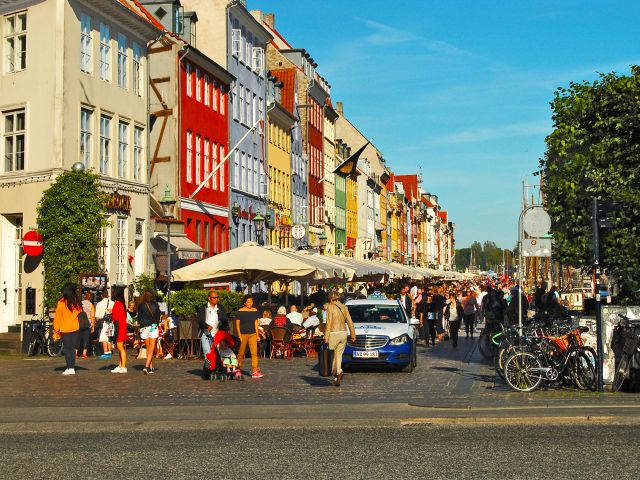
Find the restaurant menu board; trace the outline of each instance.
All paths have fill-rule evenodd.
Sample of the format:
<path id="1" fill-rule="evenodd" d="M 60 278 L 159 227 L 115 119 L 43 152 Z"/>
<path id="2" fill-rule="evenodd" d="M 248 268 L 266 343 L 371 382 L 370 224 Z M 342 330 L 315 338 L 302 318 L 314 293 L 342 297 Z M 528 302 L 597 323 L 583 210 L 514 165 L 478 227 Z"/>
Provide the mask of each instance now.
<path id="1" fill-rule="evenodd" d="M 105 274 L 97 274 L 91 275 L 81 276 L 81 284 L 83 292 L 88 291 L 92 291 L 96 292 L 101 291 L 107 287 L 108 283 L 108 276 Z"/>

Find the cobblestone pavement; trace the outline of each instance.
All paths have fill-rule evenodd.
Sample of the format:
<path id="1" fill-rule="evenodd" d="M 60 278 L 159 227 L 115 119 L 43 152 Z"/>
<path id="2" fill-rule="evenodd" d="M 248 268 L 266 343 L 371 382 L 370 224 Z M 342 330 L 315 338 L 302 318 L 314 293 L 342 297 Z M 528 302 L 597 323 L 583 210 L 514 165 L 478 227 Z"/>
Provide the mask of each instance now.
<path id="1" fill-rule="evenodd" d="M 597 405 L 619 404 L 623 405 L 640 404 L 640 395 L 603 395 L 565 390 L 538 391 L 531 394 L 512 392 L 493 374 L 493 369 L 482 361 L 474 341 L 461 338 L 458 350 L 454 350 L 449 341 L 432 348 L 418 347 L 418 365 L 413 373 L 373 370 L 346 373 L 342 387 L 336 388 L 317 373 L 316 359 L 296 358 L 292 360 L 260 359 L 260 367 L 266 377 L 256 380 L 249 378 L 242 382 L 207 382 L 200 378 L 201 361 L 171 360 L 158 360 L 156 375 L 142 375 L 143 360 L 129 359 L 129 374 L 119 375 L 109 373 L 118 361 L 93 358 L 78 361 L 77 375 L 70 377 L 62 377 L 64 358 L 33 357 L 0 358 L 0 407 L 103 406 L 240 405 L 272 405 L 381 404 L 388 403 L 447 408 L 566 405 L 567 401 Z"/>

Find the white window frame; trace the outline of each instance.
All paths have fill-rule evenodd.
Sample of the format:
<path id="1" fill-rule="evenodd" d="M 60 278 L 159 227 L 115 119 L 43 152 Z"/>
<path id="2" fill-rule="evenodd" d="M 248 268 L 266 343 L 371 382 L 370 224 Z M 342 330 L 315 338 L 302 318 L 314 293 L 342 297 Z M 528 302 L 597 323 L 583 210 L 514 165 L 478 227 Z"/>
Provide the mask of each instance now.
<path id="1" fill-rule="evenodd" d="M 186 89 L 186 95 L 190 97 L 194 96 L 193 95 L 193 91 L 192 74 L 192 67 L 190 63 L 186 63 L 185 69 Z"/>
<path id="2" fill-rule="evenodd" d="M 128 226 L 127 217 L 117 217 L 116 222 L 116 284 L 127 284 L 127 274 L 128 252 Z"/>
<path id="3" fill-rule="evenodd" d="M 243 191 L 247 191 L 247 161 L 246 154 L 245 152 L 241 152 L 240 169 L 241 169 L 240 180 L 240 189 Z"/>
<path id="4" fill-rule="evenodd" d="M 200 68 L 196 66 L 195 75 L 195 97 L 196 101 L 201 102 L 202 100 L 202 72 Z"/>
<path id="5" fill-rule="evenodd" d="M 245 62 L 247 67 L 252 68 L 252 43 L 253 39 L 251 33 L 247 31 L 247 36 L 245 42 Z"/>
<path id="6" fill-rule="evenodd" d="M 250 89 L 246 86 L 245 95 L 245 115 L 246 125 L 250 127 L 252 126 L 252 122 L 251 121 L 252 117 L 251 108 L 251 93 Z"/>
<path id="7" fill-rule="evenodd" d="M 133 161 L 133 179 L 137 181 L 143 181 L 143 176 L 142 169 L 144 157 L 144 128 L 136 126 L 134 126 L 134 138 Z"/>
<path id="8" fill-rule="evenodd" d="M 195 158 L 195 184 L 199 184 L 201 180 L 201 143 L 202 139 L 201 135 L 197 134 L 196 133 Z"/>
<path id="9" fill-rule="evenodd" d="M 127 178 L 127 169 L 129 150 L 129 123 L 122 120 L 118 122 L 118 161 L 117 174 L 118 178 Z"/>
<path id="10" fill-rule="evenodd" d="M 87 170 L 91 168 L 92 134 L 93 111 L 91 108 L 81 107 L 80 116 L 80 160 L 84 165 Z"/>
<path id="11" fill-rule="evenodd" d="M 225 176 L 224 163 L 219 169 L 218 171 L 220 180 L 220 191 L 223 192 L 225 191 Z M 219 148 L 219 162 L 223 161 L 225 157 L 225 149 L 224 145 L 220 145 Z"/>
<path id="12" fill-rule="evenodd" d="M 192 177 L 193 155 L 193 135 L 191 131 L 187 131 L 186 134 L 186 183 L 192 183 Z"/>
<path id="13" fill-rule="evenodd" d="M 238 118 L 241 123 L 244 123 L 245 111 L 245 107 L 244 94 L 245 90 L 243 85 L 239 83 L 239 101 L 238 99 L 239 107 L 239 118 Z"/>
<path id="14" fill-rule="evenodd" d="M 225 93 L 224 87 L 220 84 L 218 89 L 219 95 L 219 109 L 218 109 L 220 114 L 224 115 L 225 113 L 226 108 Z"/>
<path id="15" fill-rule="evenodd" d="M 216 142 L 212 142 L 211 145 L 212 151 L 211 155 L 212 161 L 212 170 L 215 170 L 218 164 L 218 145 Z M 214 174 L 212 175 L 211 182 L 211 188 L 217 191 L 218 187 L 218 180 L 219 170 Z"/>
<path id="16" fill-rule="evenodd" d="M 104 23 L 100 23 L 100 79 L 107 82 L 111 82 L 111 47 L 110 26 Z"/>
<path id="17" fill-rule="evenodd" d="M 204 142 L 204 175 L 203 179 L 206 179 L 205 187 L 209 187 L 211 184 L 211 179 L 207 179 L 209 175 L 211 171 L 210 163 L 211 161 L 211 156 L 210 152 L 211 148 L 211 143 L 209 139 L 205 137 Z"/>
<path id="18" fill-rule="evenodd" d="M 27 10 L 3 16 L 5 17 L 3 23 L 4 39 L 3 43 L 5 51 L 5 73 L 13 73 L 25 70 L 27 65 Z M 22 17 L 24 20 L 25 28 L 23 29 L 20 25 Z M 12 23 L 13 28 L 9 27 Z"/>
<path id="19" fill-rule="evenodd" d="M 238 151 L 239 150 L 234 150 L 233 155 L 234 158 L 233 163 L 233 186 L 236 188 L 240 188 L 240 155 Z"/>
<path id="20" fill-rule="evenodd" d="M 140 97 L 143 97 L 143 90 L 142 85 L 143 71 L 141 51 L 141 46 L 134 42 L 132 48 L 132 57 L 133 61 L 132 68 L 132 89 L 135 94 Z"/>
<path id="21" fill-rule="evenodd" d="M 209 75 L 206 72 L 204 75 L 204 105 L 206 106 L 210 106 L 211 104 L 211 90 L 210 92 L 211 84 Z"/>
<path id="22" fill-rule="evenodd" d="M 22 108 L 2 112 L 0 130 L 2 133 L 2 144 L 1 146 L 4 150 L 3 172 L 21 171 L 25 170 L 26 164 L 26 109 Z M 7 120 L 9 116 L 13 118 L 13 124 L 11 132 L 7 130 Z M 22 129 L 18 129 L 18 117 L 22 115 Z M 19 140 L 22 139 L 22 151 L 18 151 Z M 9 143 L 11 143 L 11 152 L 7 152 Z M 20 153 L 22 160 L 21 165 L 19 165 Z"/>
<path id="23" fill-rule="evenodd" d="M 101 174 L 108 175 L 110 174 L 111 142 L 111 126 L 113 119 L 111 116 L 103 114 L 100 117 L 100 161 L 99 170 Z"/>
<path id="24" fill-rule="evenodd" d="M 261 170 L 260 159 L 257 157 L 253 157 L 253 169 L 254 173 L 253 178 L 253 192 L 256 196 L 260 194 L 260 184 Z"/>
<path id="25" fill-rule="evenodd" d="M 118 33 L 117 37 L 118 49 L 117 56 L 118 60 L 117 64 L 118 72 L 118 86 L 126 91 L 128 87 L 127 82 L 128 59 L 127 42 L 127 38 L 123 33 Z"/>
<path id="26" fill-rule="evenodd" d="M 231 92 L 232 100 L 231 98 L 232 113 L 233 119 L 239 121 L 239 99 L 238 92 L 239 86 L 235 83 L 234 86 Z"/>
<path id="27" fill-rule="evenodd" d="M 219 91 L 218 92 L 219 87 L 218 82 L 214 79 L 212 83 L 212 107 L 214 111 L 218 111 L 218 107 L 219 99 L 218 101 Z"/>
<path id="28" fill-rule="evenodd" d="M 239 59 L 241 48 L 241 29 L 232 29 L 231 34 L 231 50 L 232 55 Z"/>
<path id="29" fill-rule="evenodd" d="M 263 74 L 264 66 L 264 49 L 261 47 L 253 47 L 252 52 L 252 67 L 253 71 L 259 75 Z"/>
<path id="30" fill-rule="evenodd" d="M 80 63 L 81 71 L 88 74 L 92 74 L 92 41 L 91 18 L 88 14 L 82 13 L 81 16 L 81 40 Z"/>

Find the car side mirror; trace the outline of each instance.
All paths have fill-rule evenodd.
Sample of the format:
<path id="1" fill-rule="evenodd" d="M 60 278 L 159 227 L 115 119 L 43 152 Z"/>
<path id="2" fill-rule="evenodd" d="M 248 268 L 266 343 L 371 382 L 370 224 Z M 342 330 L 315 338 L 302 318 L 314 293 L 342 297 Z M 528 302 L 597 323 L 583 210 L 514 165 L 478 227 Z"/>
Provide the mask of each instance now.
<path id="1" fill-rule="evenodd" d="M 412 326 L 419 326 L 420 322 L 418 318 L 412 317 L 414 318 L 410 318 L 409 323 Z"/>

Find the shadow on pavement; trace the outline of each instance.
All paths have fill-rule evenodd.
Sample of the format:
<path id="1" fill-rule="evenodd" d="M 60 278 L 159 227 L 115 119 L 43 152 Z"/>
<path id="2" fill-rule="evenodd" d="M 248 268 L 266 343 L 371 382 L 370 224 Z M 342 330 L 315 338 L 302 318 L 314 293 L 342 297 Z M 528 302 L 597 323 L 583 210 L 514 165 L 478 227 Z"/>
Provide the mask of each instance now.
<path id="1" fill-rule="evenodd" d="M 323 377 L 313 376 L 308 376 L 302 375 L 298 377 L 304 381 L 310 386 L 315 387 L 324 387 L 332 385 L 332 380 Z"/>

